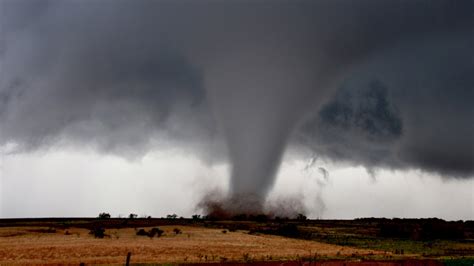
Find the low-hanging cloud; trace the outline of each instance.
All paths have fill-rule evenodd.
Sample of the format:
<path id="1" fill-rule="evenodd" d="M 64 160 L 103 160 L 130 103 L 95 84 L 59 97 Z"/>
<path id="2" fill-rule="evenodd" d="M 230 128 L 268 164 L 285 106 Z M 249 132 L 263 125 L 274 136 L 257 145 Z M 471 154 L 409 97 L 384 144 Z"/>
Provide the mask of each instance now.
<path id="1" fill-rule="evenodd" d="M 456 33 L 438 36 L 395 48 L 381 55 L 373 57 L 358 69 L 357 73 L 349 78 L 328 103 L 303 124 L 298 132 L 301 141 L 315 152 L 335 161 L 345 161 L 370 168 L 420 169 L 447 177 L 465 178 L 474 176 L 474 124 L 472 120 L 474 109 L 472 102 L 474 98 L 474 57 L 472 52 L 473 36 Z"/>

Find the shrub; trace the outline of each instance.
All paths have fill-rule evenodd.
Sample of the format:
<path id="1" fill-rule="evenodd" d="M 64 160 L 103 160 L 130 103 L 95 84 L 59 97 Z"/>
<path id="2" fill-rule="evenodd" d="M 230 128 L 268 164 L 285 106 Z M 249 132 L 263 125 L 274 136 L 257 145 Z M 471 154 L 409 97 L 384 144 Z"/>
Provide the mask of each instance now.
<path id="1" fill-rule="evenodd" d="M 154 237 L 156 235 L 157 237 L 161 237 L 164 232 L 164 231 L 158 228 L 152 228 L 149 233 L 149 234 L 150 237 Z"/>
<path id="2" fill-rule="evenodd" d="M 105 231 L 105 229 L 101 227 L 97 227 L 92 229 L 91 229 L 89 233 L 89 234 L 94 235 L 95 238 L 104 238 L 106 236 Z"/>
<path id="3" fill-rule="evenodd" d="M 182 233 L 181 229 L 177 228 L 175 228 L 174 227 L 173 232 L 177 235 Z"/>
<path id="4" fill-rule="evenodd" d="M 136 233 L 136 235 L 141 236 L 148 236 L 148 232 L 144 229 L 139 229 Z"/>
<path id="5" fill-rule="evenodd" d="M 158 228 L 153 228 L 149 231 L 144 230 L 146 229 L 139 229 L 136 233 L 136 235 L 141 236 L 147 236 L 151 238 L 156 237 L 154 236 L 161 237 L 164 232 L 164 231 Z"/>

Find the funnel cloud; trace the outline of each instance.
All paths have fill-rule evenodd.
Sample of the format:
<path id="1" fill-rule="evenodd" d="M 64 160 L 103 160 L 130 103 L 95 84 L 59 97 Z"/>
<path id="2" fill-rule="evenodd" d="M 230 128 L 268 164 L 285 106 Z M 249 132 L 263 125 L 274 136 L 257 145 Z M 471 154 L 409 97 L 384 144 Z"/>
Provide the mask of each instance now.
<path id="1" fill-rule="evenodd" d="M 474 52 L 474 2 L 438 0 L 422 1 L 325 0 L 317 1 L 126 1 L 26 1 L 0 0 L 0 146 L 4 154 L 29 152 L 48 149 L 54 146 L 91 147 L 100 152 L 134 159 L 167 145 L 188 150 L 200 158 L 213 161 L 229 160 L 231 167 L 229 206 L 231 212 L 261 213 L 265 198 L 273 186 L 285 149 L 289 145 L 313 152 L 320 158 L 364 166 L 368 168 L 413 169 L 436 173 L 448 178 L 470 178 L 474 174 L 473 146 Z"/>

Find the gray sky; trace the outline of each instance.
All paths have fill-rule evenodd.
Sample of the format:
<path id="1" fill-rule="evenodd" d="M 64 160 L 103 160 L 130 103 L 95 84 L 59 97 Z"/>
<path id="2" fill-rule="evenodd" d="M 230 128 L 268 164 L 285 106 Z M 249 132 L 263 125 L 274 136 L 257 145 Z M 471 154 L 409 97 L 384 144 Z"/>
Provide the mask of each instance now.
<path id="1" fill-rule="evenodd" d="M 313 217 L 348 218 L 365 216 L 438 217 L 449 219 L 473 219 L 474 135 L 474 3 L 468 0 L 392 1 L 279 1 L 108 1 L 26 1 L 0 0 L 0 88 L 1 216 L 93 216 L 102 211 L 126 215 L 131 212 L 160 216 L 173 212 L 190 216 L 205 193 L 217 189 L 227 194 L 227 208 L 235 211 L 259 211 L 283 204 L 303 210 Z"/>
<path id="2" fill-rule="evenodd" d="M 179 215 L 188 216 L 200 212 L 194 207 L 204 194 L 217 188 L 226 191 L 229 180 L 228 165 L 208 165 L 192 156 L 172 151 L 151 153 L 139 161 L 131 162 L 115 156 L 106 156 L 85 151 L 58 151 L 45 154 L 36 154 L 5 156 L 3 160 L 2 177 L 2 217 L 94 216 L 103 211 L 109 212 L 114 216 L 126 216 L 130 213 L 160 217 L 175 213 Z M 315 165 L 327 167 L 330 177 L 326 182 L 319 172 L 314 169 L 308 173 L 304 169 L 309 160 L 285 160 L 274 188 L 269 197 L 273 200 L 305 197 L 301 200 L 308 209 L 308 216 L 315 218 L 396 217 L 439 217 L 452 220 L 465 219 L 474 219 L 472 210 L 474 202 L 473 193 L 474 183 L 472 179 L 460 180 L 448 180 L 418 171 L 394 171 L 380 170 L 374 180 L 363 167 L 342 166 L 319 162 Z"/>

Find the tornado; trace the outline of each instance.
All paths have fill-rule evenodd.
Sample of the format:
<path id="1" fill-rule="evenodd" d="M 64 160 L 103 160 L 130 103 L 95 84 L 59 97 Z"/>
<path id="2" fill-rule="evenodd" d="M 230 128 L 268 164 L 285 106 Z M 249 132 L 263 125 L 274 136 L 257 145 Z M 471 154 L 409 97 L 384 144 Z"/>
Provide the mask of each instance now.
<path id="1" fill-rule="evenodd" d="M 231 164 L 230 193 L 222 207 L 232 213 L 261 213 L 267 194 L 272 188 L 284 152 L 293 132 L 306 116 L 319 111 L 345 79 L 357 66 L 391 47 L 410 47 L 412 40 L 440 40 L 449 35 L 464 34 L 472 36 L 474 2 L 470 0 L 398 0 L 271 0 L 254 1 L 240 0 L 216 1 L 212 0 L 180 1 L 115 0 L 91 1 L 23 1 L 5 0 L 0 2 L 0 148 L 13 144 L 17 152 L 28 152 L 61 144 L 79 147 L 89 144 L 100 152 L 117 154 L 126 158 L 138 157 L 158 148 L 163 137 L 187 149 L 192 146 L 197 157 L 211 155 Z M 204 150 L 211 138 L 225 141 L 228 154 Z M 438 159 L 423 154 L 420 166 L 438 164 Z M 461 165 L 468 171 L 473 170 L 468 157 Z M 417 144 L 415 149 L 426 150 Z"/>
<path id="2" fill-rule="evenodd" d="M 262 213 L 264 203 L 267 193 L 271 190 L 287 143 L 294 129 L 309 108 L 318 108 L 335 88 L 344 70 L 357 55 L 342 57 L 338 50 L 334 50 L 330 44 L 342 35 L 332 36 L 326 35 L 324 28 L 317 23 L 309 29 L 305 29 L 308 23 L 305 19 L 301 21 L 295 20 L 295 12 L 287 2 L 278 8 L 290 7 L 289 11 L 282 14 L 266 13 L 268 6 L 252 6 L 251 12 L 245 9 L 236 16 L 228 18 L 231 22 L 227 33 L 218 34 L 225 40 L 221 45 L 223 50 L 216 49 L 212 60 L 207 60 L 204 75 L 204 85 L 227 144 L 231 165 L 230 193 L 224 207 L 231 213 Z M 312 13 L 305 12 L 298 7 L 299 14 L 310 21 L 317 22 L 318 18 Z M 248 30 L 242 31 L 241 21 L 253 21 L 256 25 L 248 26 Z M 317 5 L 311 7 L 315 13 Z M 226 6 L 226 11 L 230 10 L 231 6 Z M 234 52 L 233 47 L 238 47 Z"/>
<path id="3" fill-rule="evenodd" d="M 211 94 L 215 98 L 213 102 L 218 111 L 218 120 L 221 124 L 227 143 L 232 166 L 228 207 L 229 211 L 237 213 L 260 213 L 266 196 L 273 184 L 288 139 L 308 104 L 307 100 L 311 98 L 312 105 L 319 104 L 324 101 L 324 97 L 330 90 L 331 86 L 330 82 L 335 73 L 313 73 L 302 66 L 296 65 L 294 69 L 288 69 L 287 58 L 278 58 L 279 62 L 274 59 L 270 65 L 265 59 L 258 63 L 250 57 L 248 62 L 241 62 L 242 70 L 238 71 L 232 71 L 233 66 L 221 67 L 225 64 L 219 64 L 220 75 L 210 75 L 214 77 L 219 76 L 218 79 L 211 78 L 208 84 Z M 311 97 L 313 90 L 317 90 L 318 98 Z M 314 83 L 319 84 L 320 88 L 312 87 Z"/>
<path id="4" fill-rule="evenodd" d="M 369 1 L 352 2 L 348 1 L 321 1 L 293 3 L 279 1 L 271 4 L 267 3 L 240 8 L 237 16 L 232 15 L 232 4 L 225 7 L 226 21 L 226 32 L 218 32 L 223 41 L 213 48 L 214 57 L 206 63 L 205 86 L 226 140 L 232 167 L 230 185 L 230 193 L 226 208 L 233 213 L 261 213 L 265 199 L 274 182 L 286 146 L 294 128 L 298 125 L 309 109 L 318 110 L 328 97 L 350 72 L 353 66 L 406 37 L 428 34 L 433 31 L 443 31 L 456 26 L 458 22 L 440 19 L 444 11 L 453 12 L 453 7 L 443 0 L 428 8 L 423 1 L 416 3 L 409 2 Z M 281 11 L 268 14 L 269 9 Z"/>

